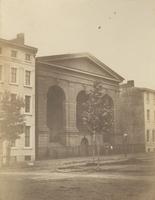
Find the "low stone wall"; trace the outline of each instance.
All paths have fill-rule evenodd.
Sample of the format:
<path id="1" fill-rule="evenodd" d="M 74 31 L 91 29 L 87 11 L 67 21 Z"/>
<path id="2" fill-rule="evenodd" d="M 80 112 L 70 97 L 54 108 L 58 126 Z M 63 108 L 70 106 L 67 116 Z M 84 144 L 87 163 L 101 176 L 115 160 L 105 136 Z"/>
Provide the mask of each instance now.
<path id="1" fill-rule="evenodd" d="M 113 148 L 113 152 L 116 153 L 124 153 L 126 151 L 128 153 L 141 153 L 145 152 L 145 145 L 143 144 L 128 144 L 124 146 L 123 144 L 118 144 L 120 145 L 114 145 Z"/>
<path id="2" fill-rule="evenodd" d="M 42 155 L 40 152 L 38 159 L 59 158 L 75 157 L 79 157 L 92 156 L 94 150 L 95 155 L 97 155 L 97 146 L 94 147 L 90 145 L 86 148 L 84 148 L 81 146 L 73 146 L 75 147 L 69 146 L 56 146 L 52 145 L 54 146 L 50 146 L 46 152 L 42 152 Z M 102 145 L 99 149 L 100 153 L 100 155 L 109 155 L 115 153 L 113 150 L 113 149 L 108 148 L 110 149 L 104 148 L 106 147 Z"/>

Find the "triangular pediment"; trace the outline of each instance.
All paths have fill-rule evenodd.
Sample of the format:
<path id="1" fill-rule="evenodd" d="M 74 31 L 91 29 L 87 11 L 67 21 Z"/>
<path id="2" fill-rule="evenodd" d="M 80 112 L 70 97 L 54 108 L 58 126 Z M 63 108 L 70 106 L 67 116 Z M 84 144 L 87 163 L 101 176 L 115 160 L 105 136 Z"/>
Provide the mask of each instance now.
<path id="1" fill-rule="evenodd" d="M 122 82 L 123 80 L 123 78 L 119 75 L 97 59 L 91 55 L 89 54 L 68 54 L 66 55 L 50 56 L 38 58 L 40 60 L 47 63 L 56 65 L 79 71 L 84 73 L 88 73 L 93 75 L 97 75 L 105 78 L 112 79 L 118 82 Z"/>

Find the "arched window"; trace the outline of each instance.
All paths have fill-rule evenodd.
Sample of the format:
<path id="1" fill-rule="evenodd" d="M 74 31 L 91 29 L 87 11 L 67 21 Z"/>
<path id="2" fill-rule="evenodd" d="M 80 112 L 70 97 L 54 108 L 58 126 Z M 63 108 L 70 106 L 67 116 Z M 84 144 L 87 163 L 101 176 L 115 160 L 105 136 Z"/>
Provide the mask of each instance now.
<path id="1" fill-rule="evenodd" d="M 50 142 L 60 142 L 61 140 L 61 135 L 63 131 L 65 123 L 65 96 L 64 92 L 60 87 L 55 85 L 50 88 L 47 95 L 47 125 L 50 130 Z"/>

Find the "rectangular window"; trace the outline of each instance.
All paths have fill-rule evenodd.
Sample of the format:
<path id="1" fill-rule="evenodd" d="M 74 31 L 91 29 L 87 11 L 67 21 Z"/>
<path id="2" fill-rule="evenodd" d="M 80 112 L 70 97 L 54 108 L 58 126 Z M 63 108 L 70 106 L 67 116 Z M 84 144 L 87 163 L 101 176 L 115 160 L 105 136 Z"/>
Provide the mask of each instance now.
<path id="1" fill-rule="evenodd" d="M 11 101 L 15 101 L 16 99 L 16 97 L 17 95 L 13 93 L 11 95 Z"/>
<path id="2" fill-rule="evenodd" d="M 155 142 L 155 130 L 153 128 L 152 133 L 152 142 Z"/>
<path id="3" fill-rule="evenodd" d="M 153 94 L 153 103 L 155 106 L 155 94 Z"/>
<path id="4" fill-rule="evenodd" d="M 146 96 L 147 103 L 149 103 L 150 98 L 149 91 L 148 93 L 147 91 Z"/>
<path id="5" fill-rule="evenodd" d="M 11 82 L 13 83 L 17 83 L 17 68 L 13 67 L 11 67 Z"/>
<path id="6" fill-rule="evenodd" d="M 17 51 L 13 50 L 11 52 L 11 57 L 12 57 L 16 58 L 17 56 Z"/>
<path id="7" fill-rule="evenodd" d="M 11 147 L 15 147 L 16 145 L 16 141 L 15 140 L 11 142 Z"/>
<path id="8" fill-rule="evenodd" d="M 2 131 L 2 123 L 0 123 L 0 134 Z"/>
<path id="9" fill-rule="evenodd" d="M 150 111 L 151 110 L 147 109 L 147 120 L 150 120 Z"/>
<path id="10" fill-rule="evenodd" d="M 30 112 L 30 108 L 31 96 L 27 96 L 26 94 L 25 99 L 25 112 L 28 113 Z"/>
<path id="11" fill-rule="evenodd" d="M 30 86 L 31 82 L 31 71 L 26 70 L 25 73 L 25 85 Z"/>
<path id="12" fill-rule="evenodd" d="M 147 130 L 146 135 L 146 141 L 149 142 L 149 138 L 150 140 L 149 136 L 150 137 L 149 133 L 150 135 L 149 130 Z"/>
<path id="13" fill-rule="evenodd" d="M 3 94 L 4 93 L 0 92 L 0 102 L 3 98 Z"/>
<path id="14" fill-rule="evenodd" d="M 3 69 L 1 64 L 0 67 L 0 81 L 2 81 Z"/>
<path id="15" fill-rule="evenodd" d="M 29 54 L 25 54 L 25 60 L 30 61 L 31 59 L 31 55 Z"/>
<path id="16" fill-rule="evenodd" d="M 25 147 L 30 147 L 30 126 L 26 126 L 25 129 Z"/>
<path id="17" fill-rule="evenodd" d="M 31 161 L 31 156 L 30 155 L 26 155 L 25 157 L 25 161 Z"/>

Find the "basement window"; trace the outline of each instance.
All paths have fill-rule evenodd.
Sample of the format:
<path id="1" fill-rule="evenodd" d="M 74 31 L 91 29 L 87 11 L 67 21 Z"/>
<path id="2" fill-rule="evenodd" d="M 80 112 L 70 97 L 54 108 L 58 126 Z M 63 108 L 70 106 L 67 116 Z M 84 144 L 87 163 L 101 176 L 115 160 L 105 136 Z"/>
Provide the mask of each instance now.
<path id="1" fill-rule="evenodd" d="M 25 161 L 31 161 L 31 156 L 30 155 L 26 155 L 25 157 Z"/>

